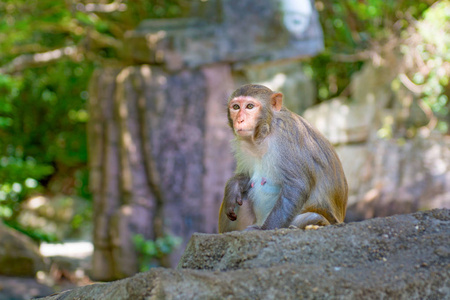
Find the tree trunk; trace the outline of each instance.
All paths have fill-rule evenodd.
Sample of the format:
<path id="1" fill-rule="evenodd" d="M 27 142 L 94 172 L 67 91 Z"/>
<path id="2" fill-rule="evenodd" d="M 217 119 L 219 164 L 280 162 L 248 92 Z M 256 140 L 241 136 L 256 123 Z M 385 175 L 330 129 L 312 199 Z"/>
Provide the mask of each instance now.
<path id="1" fill-rule="evenodd" d="M 91 179 L 90 183 L 94 198 L 94 240 L 93 277 L 98 280 L 110 280 L 130 276 L 138 271 L 138 262 L 132 239 L 135 234 L 141 234 L 147 239 L 154 239 L 168 234 L 184 238 L 183 246 L 169 257 L 160 260 L 160 265 L 167 266 L 176 264 L 186 243 L 194 232 L 216 232 L 218 210 L 226 180 L 232 175 L 233 161 L 228 143 L 232 136 L 227 124 L 225 105 L 226 97 L 233 85 L 228 65 L 221 65 L 169 74 L 161 68 L 143 65 L 120 70 L 106 68 L 95 73 L 91 82 L 90 115 L 89 130 Z"/>

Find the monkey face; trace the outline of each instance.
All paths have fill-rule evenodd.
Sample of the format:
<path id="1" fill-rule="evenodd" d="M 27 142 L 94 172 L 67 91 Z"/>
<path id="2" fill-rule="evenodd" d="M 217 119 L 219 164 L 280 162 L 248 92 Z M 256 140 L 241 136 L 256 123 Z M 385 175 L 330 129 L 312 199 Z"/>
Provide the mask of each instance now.
<path id="1" fill-rule="evenodd" d="M 232 121 L 233 128 L 234 132 L 237 136 L 244 137 L 251 137 L 253 134 L 260 116 L 262 107 L 261 103 L 258 99 L 248 96 L 239 96 L 232 99 L 229 103 L 229 114 Z"/>

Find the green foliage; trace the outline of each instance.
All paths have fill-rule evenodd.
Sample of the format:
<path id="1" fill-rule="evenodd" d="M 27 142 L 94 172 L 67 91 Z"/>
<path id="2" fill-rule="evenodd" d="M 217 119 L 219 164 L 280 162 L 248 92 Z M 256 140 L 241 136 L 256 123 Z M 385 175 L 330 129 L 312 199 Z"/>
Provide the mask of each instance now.
<path id="1" fill-rule="evenodd" d="M 13 77 L 5 75 L 0 75 L 0 88 L 3 92 L 0 97 L 0 129 L 0 216 L 7 219 L 13 219 L 20 208 L 20 202 L 34 192 L 44 192 L 51 177 L 59 172 L 82 172 L 86 169 L 87 157 L 87 142 L 85 126 L 88 118 L 85 105 L 88 97 L 86 89 L 89 77 L 94 67 L 89 63 L 77 63 L 65 60 L 46 67 L 25 70 L 21 76 Z M 87 195 L 85 186 L 73 186 L 74 193 Z M 81 182 L 87 183 L 85 179 L 80 178 Z M 83 190 L 82 193 L 76 190 Z"/>
<path id="2" fill-rule="evenodd" d="M 32 52 L 41 52 L 52 48 L 61 46 L 66 44 L 67 40 L 72 38 L 70 32 L 64 30 L 73 25 L 70 10 L 67 9 L 64 1 L 58 1 L 44 0 L 36 1 L 14 0 L 2 0 L 0 4 L 0 43 L 1 60 L 9 59 L 23 53 Z"/>
<path id="3" fill-rule="evenodd" d="M 53 166 L 42 164 L 37 164 L 33 158 L 29 157 L 25 160 L 21 158 L 12 156 L 6 157 L 7 156 L 0 158 L 0 183 L 0 218 L 9 219 L 14 219 L 15 215 L 20 209 L 20 202 L 32 193 L 42 190 L 38 180 L 53 173 Z"/>
<path id="4" fill-rule="evenodd" d="M 450 133 L 450 105 L 449 101 L 450 93 L 449 79 L 450 73 L 450 2 L 430 0 L 422 1 L 403 0 L 397 1 L 368 0 L 360 1 L 343 1 L 315 0 L 324 31 L 325 52 L 307 61 L 304 65 L 304 71 L 316 81 L 318 90 L 318 102 L 341 95 L 349 97 L 351 76 L 361 68 L 364 63 L 371 60 L 375 64 L 389 64 L 391 59 L 395 61 L 392 70 L 402 76 L 402 83 L 398 77 L 392 83 L 393 93 L 398 92 L 401 85 L 410 89 L 429 121 L 428 129 L 436 128 L 444 133 Z M 386 123 L 380 130 L 380 135 L 386 137 L 392 136 L 393 119 L 391 124 Z M 413 136 L 417 129 L 414 123 L 407 130 L 409 136 Z M 413 83 L 405 85 L 405 78 L 409 78 Z"/>
<path id="5" fill-rule="evenodd" d="M 450 129 L 448 123 L 442 120 L 449 114 L 449 95 L 445 94 L 445 88 L 449 86 L 450 68 L 450 2 L 445 2 L 437 3 L 425 12 L 423 20 L 417 23 L 417 29 L 424 43 L 416 45 L 413 49 L 406 47 L 402 48 L 404 53 L 409 53 L 413 51 L 419 55 L 424 64 L 426 64 L 426 68 L 419 69 L 413 76 L 414 83 L 421 85 L 423 92 L 423 99 L 425 103 L 434 113 L 440 120 L 437 126 L 442 132 L 448 132 Z"/>
<path id="6" fill-rule="evenodd" d="M 29 227 L 25 227 L 23 226 L 19 223 L 15 221 L 4 221 L 4 224 L 28 236 L 38 243 L 41 242 L 45 242 L 52 243 L 61 242 L 59 238 L 54 234 L 43 231 L 44 230 Z"/>
<path id="7" fill-rule="evenodd" d="M 121 40 L 126 31 L 135 28 L 144 18 L 173 17 L 183 16 L 183 6 L 188 2 L 181 0 L 132 1 L 124 1 L 125 10 L 121 9 L 111 13 L 92 12 L 85 10 L 84 2 L 76 1 L 50 0 L 29 1 L 25 0 L 2 0 L 0 4 L 0 69 L 5 66 L 13 65 L 12 71 L 0 72 L 0 217 L 6 220 L 12 226 L 19 228 L 16 218 L 21 207 L 21 202 L 35 193 L 54 194 L 60 193 L 75 194 L 89 200 L 88 180 L 86 123 L 89 117 L 86 106 L 89 96 L 87 89 L 89 79 L 95 66 L 110 60 L 119 61 L 119 57 Z M 35 53 L 47 53 L 46 58 L 51 57 L 50 52 L 56 50 L 59 55 L 63 54 L 63 48 L 68 46 L 75 46 L 75 52 L 50 63 L 40 65 L 39 63 L 26 64 Z M 75 216 L 72 226 L 76 229 L 88 216 Z M 21 228 L 31 236 L 46 238 L 42 234 L 34 233 L 28 228 Z M 66 182 L 73 182 L 69 187 Z"/>
<path id="8" fill-rule="evenodd" d="M 318 88 L 318 100 L 322 101 L 339 95 L 348 87 L 352 74 L 359 70 L 365 60 L 370 59 L 365 55 L 358 56 L 357 53 L 363 53 L 378 44 L 384 44 L 388 38 L 399 35 L 414 20 L 420 18 L 425 11 L 435 0 L 419 1 L 408 0 L 390 1 L 376 0 L 348 1 L 315 0 L 316 6 L 320 14 L 320 20 L 324 31 L 325 49 L 323 53 L 307 61 L 308 66 L 312 71 L 312 78 L 316 81 Z"/>
<path id="9" fill-rule="evenodd" d="M 142 234 L 138 234 L 133 236 L 133 242 L 139 255 L 139 259 L 140 271 L 143 272 L 148 271 L 150 268 L 158 266 L 155 263 L 155 259 L 159 259 L 171 253 L 181 244 L 182 238 L 169 235 L 162 237 L 156 239 L 156 241 L 150 240 L 146 240 Z"/>

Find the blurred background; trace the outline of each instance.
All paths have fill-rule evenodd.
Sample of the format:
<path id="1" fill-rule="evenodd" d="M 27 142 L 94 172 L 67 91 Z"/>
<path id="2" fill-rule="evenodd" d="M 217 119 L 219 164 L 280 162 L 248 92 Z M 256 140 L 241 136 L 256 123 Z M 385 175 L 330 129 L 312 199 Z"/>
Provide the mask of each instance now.
<path id="1" fill-rule="evenodd" d="M 347 222 L 435 208 L 450 208 L 450 1 L 374 0 L 341 1 L 321 0 L 239 0 L 151 0 L 80 1 L 46 0 L 0 0 L 0 219 L 0 299 L 26 299 L 97 281 L 120 279 L 156 266 L 175 267 L 191 234 L 195 232 L 216 233 L 218 213 L 225 183 L 235 168 L 229 145 L 232 135 L 226 120 L 226 98 L 235 88 L 246 83 L 261 83 L 285 94 L 285 106 L 311 121 L 333 143 L 343 163 L 350 189 Z"/>

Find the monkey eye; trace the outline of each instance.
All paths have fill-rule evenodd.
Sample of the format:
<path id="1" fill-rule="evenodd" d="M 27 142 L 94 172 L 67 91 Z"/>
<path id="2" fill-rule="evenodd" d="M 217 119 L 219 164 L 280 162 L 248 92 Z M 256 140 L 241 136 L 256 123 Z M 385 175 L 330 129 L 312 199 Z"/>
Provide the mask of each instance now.
<path id="1" fill-rule="evenodd" d="M 239 110 L 239 108 L 240 108 L 238 104 L 235 104 L 231 107 L 235 110 Z"/>
<path id="2" fill-rule="evenodd" d="M 245 107 L 248 109 L 253 109 L 255 105 L 250 103 L 251 104 L 249 104 Z"/>

